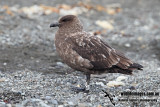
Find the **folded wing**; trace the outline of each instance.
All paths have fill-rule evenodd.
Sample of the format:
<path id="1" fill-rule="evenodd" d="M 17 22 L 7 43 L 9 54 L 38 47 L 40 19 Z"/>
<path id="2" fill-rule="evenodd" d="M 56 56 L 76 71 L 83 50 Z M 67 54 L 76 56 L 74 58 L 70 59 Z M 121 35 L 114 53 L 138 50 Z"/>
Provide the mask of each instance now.
<path id="1" fill-rule="evenodd" d="M 91 69 L 92 70 L 102 70 L 116 68 L 123 70 L 123 69 L 126 70 L 130 68 L 130 67 L 134 68 L 134 66 L 132 66 L 136 63 L 134 63 L 129 59 L 124 56 L 121 52 L 117 51 L 113 48 L 108 45 L 108 44 L 104 42 L 99 38 L 91 35 L 87 33 L 80 33 L 82 34 L 78 34 L 72 37 L 68 37 L 69 43 L 73 45 L 73 50 L 77 52 L 82 58 L 87 59 L 88 59 L 93 66 Z"/>

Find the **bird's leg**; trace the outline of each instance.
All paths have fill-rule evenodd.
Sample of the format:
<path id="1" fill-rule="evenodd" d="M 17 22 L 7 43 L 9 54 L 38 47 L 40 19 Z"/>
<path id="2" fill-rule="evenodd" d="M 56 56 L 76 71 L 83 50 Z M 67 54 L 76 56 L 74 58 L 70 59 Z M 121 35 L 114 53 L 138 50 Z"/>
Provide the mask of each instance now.
<path id="1" fill-rule="evenodd" d="M 88 90 L 89 92 L 90 88 L 90 84 L 89 86 L 90 80 L 90 75 L 92 74 L 86 74 L 86 85 L 85 83 L 86 90 Z"/>
<path id="2" fill-rule="evenodd" d="M 88 93 L 90 88 L 89 84 L 90 82 L 90 74 L 86 74 L 86 81 L 84 89 L 83 87 L 76 87 L 72 88 L 73 91 L 78 92 L 83 92 Z"/>

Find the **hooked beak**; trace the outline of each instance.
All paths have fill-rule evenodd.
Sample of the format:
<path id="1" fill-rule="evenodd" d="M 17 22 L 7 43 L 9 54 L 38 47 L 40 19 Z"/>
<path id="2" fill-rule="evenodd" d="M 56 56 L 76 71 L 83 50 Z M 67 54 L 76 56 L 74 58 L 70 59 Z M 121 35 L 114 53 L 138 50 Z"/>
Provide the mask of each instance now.
<path id="1" fill-rule="evenodd" d="M 57 22 L 55 23 L 50 24 L 50 28 L 53 27 L 59 27 L 60 23 Z"/>

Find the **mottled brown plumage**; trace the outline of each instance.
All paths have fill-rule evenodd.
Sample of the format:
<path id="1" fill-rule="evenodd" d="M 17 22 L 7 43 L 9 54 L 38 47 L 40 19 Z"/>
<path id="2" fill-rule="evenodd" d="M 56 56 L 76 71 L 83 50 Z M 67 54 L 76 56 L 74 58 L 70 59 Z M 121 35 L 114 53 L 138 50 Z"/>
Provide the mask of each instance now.
<path id="1" fill-rule="evenodd" d="M 131 74 L 133 70 L 142 70 L 143 66 L 139 64 L 135 63 L 126 57 L 125 58 L 124 54 L 118 51 L 111 47 L 106 43 L 104 42 L 99 38 L 91 34 L 84 31 L 83 32 L 83 27 L 80 21 L 76 16 L 72 15 L 68 15 L 61 18 L 60 19 L 58 23 L 51 24 L 50 27 L 54 27 L 58 26 L 59 28 L 55 36 L 55 43 L 56 49 L 64 63 L 65 63 L 72 68 L 82 72 L 87 75 L 87 82 L 89 85 L 90 78 L 90 74 L 112 73 L 116 73 Z"/>

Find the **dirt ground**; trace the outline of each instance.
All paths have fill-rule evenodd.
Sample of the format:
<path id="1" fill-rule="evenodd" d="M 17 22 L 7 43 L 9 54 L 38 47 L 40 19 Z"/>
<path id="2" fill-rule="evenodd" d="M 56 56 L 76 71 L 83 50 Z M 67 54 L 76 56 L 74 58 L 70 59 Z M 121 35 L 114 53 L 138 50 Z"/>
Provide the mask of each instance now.
<path id="1" fill-rule="evenodd" d="M 106 97 L 102 89 L 108 92 L 112 95 L 111 97 L 115 103 L 115 107 L 134 107 L 138 106 L 143 107 L 160 107 L 160 30 L 160 0 L 155 0 L 151 1 L 147 0 L 98 0 L 83 0 L 79 1 L 67 0 L 0 0 L 0 76 L 0 107 L 80 107 L 112 107 L 114 106 L 109 97 Z M 135 72 L 132 76 L 120 74 L 111 74 L 93 75 L 91 79 L 91 91 L 88 93 L 77 93 L 72 90 L 72 87 L 82 85 L 85 83 L 85 75 L 78 71 L 73 70 L 66 65 L 62 63 L 56 52 L 54 44 L 54 35 L 58 28 L 50 29 L 49 25 L 53 22 L 57 21 L 59 17 L 70 13 L 76 14 L 83 23 L 85 31 L 87 31 L 98 34 L 104 41 L 108 43 L 113 47 L 125 53 L 132 60 L 143 65 L 144 67 L 143 71 Z M 123 96 L 122 92 L 140 92 L 144 94 L 146 92 L 159 93 L 159 95 L 137 95 Z M 115 79 L 121 76 L 125 77 L 121 85 L 111 87 L 107 85 L 108 82 L 117 80 Z M 157 101 L 137 101 L 139 100 L 120 101 L 121 98 L 128 99 L 154 99 Z M 99 22 L 106 21 L 98 25 L 96 24 Z M 109 25 L 104 25 L 103 23 L 107 23 Z"/>

